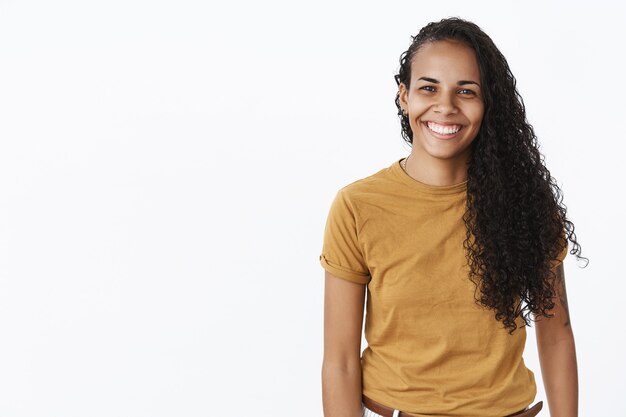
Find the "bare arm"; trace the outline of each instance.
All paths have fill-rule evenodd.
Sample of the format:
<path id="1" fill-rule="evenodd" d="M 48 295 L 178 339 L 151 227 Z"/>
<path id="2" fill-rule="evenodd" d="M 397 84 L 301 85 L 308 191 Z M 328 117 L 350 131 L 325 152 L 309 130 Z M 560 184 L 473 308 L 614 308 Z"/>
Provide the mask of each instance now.
<path id="1" fill-rule="evenodd" d="M 352 282 L 337 277 L 325 271 L 324 325 L 324 355 L 322 369 L 322 388 L 324 417 L 363 417 L 360 355 L 361 338 L 365 292 L 365 285 Z"/>
<path id="2" fill-rule="evenodd" d="M 555 315 L 551 318 L 543 317 L 537 318 L 535 327 L 538 351 L 543 380 L 548 402 L 551 417 L 578 417 L 578 381 L 577 364 L 574 339 L 569 313 L 565 283 L 563 264 L 556 266 L 557 282 L 557 298 L 554 309 L 549 312 Z"/>

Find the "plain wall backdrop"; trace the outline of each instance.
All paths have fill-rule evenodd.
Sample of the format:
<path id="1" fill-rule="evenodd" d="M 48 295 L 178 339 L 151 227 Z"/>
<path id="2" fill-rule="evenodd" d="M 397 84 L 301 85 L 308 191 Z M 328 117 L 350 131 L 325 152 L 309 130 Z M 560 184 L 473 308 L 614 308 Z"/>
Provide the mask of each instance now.
<path id="1" fill-rule="evenodd" d="M 397 87 L 393 79 L 400 55 L 423 24 L 453 15 L 472 20 L 490 35 L 509 61 L 549 169 L 563 189 L 568 212 L 589 265 L 582 269 L 571 254 L 565 260 L 568 295 L 578 354 L 581 416 L 625 416 L 626 334 L 622 326 L 625 277 L 623 264 L 624 208 L 624 64 L 622 39 L 626 39 L 626 5 L 616 2 L 525 1 L 349 2 L 246 1 L 225 3 L 198 1 L 0 1 L 0 417 L 206 416 L 253 414 L 264 416 L 322 416 L 321 371 L 323 348 L 323 270 L 318 261 L 327 213 L 336 190 L 407 155 L 393 101 Z M 545 399 L 532 327 L 524 357 L 539 382 L 537 400 Z"/>

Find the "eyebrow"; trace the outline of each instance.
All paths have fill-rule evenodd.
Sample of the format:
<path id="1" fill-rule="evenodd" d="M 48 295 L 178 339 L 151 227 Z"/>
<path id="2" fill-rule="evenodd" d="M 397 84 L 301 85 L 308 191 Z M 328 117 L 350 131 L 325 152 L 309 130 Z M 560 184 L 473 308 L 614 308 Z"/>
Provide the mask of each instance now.
<path id="1" fill-rule="evenodd" d="M 477 82 L 469 80 L 461 80 L 456 83 L 460 86 L 470 84 L 474 84 L 480 87 L 480 84 Z M 439 83 L 439 80 L 433 78 L 427 77 L 420 77 L 419 80 L 423 80 L 429 82 L 437 84 Z"/>

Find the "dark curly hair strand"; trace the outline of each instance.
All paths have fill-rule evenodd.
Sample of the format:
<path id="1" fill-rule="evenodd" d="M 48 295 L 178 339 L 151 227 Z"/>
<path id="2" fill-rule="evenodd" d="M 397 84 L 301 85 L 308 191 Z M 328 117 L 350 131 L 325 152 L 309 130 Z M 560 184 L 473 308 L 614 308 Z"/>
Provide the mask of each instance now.
<path id="1" fill-rule="evenodd" d="M 474 50 L 478 61 L 484 100 L 484 114 L 480 129 L 472 144 L 468 169 L 467 204 L 463 219 L 467 229 L 464 245 L 470 269 L 470 278 L 476 285 L 475 299 L 478 303 L 495 311 L 495 316 L 512 334 L 518 326 L 516 318 L 521 317 L 526 326 L 532 320 L 531 313 L 537 316 L 549 316 L 548 311 L 554 308 L 556 293 L 554 263 L 571 240 L 573 247 L 569 253 L 582 260 L 581 249 L 574 232 L 574 224 L 567 219 L 562 192 L 546 167 L 533 128 L 527 121 L 524 103 L 516 88 L 516 81 L 505 58 L 492 41 L 476 24 L 459 18 L 448 18 L 427 25 L 415 36 L 409 48 L 400 56 L 400 69 L 394 80 L 410 88 L 411 63 L 417 51 L 426 43 L 443 40 L 454 40 L 462 42 Z M 395 100 L 401 124 L 403 139 L 412 146 L 413 136 L 408 116 L 402 113 L 398 93 Z"/>

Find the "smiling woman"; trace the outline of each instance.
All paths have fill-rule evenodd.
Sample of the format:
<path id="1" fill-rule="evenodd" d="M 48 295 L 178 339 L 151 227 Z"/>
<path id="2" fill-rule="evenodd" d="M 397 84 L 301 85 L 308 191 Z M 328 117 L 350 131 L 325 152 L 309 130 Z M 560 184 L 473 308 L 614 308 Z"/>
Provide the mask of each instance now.
<path id="1" fill-rule="evenodd" d="M 396 102 L 404 140 L 412 146 L 410 155 L 369 176 L 353 182 L 339 190 L 328 215 L 320 261 L 325 270 L 324 360 L 321 372 L 325 416 L 428 416 L 432 417 L 535 416 L 542 407 L 542 401 L 529 408 L 536 395 L 534 373 L 524 365 L 525 326 L 536 320 L 538 349 L 551 415 L 577 416 L 578 390 L 576 357 L 567 301 L 562 261 L 568 253 L 568 239 L 574 245 L 570 253 L 582 258 L 572 222 L 567 218 L 561 191 L 543 163 L 532 127 L 527 123 L 524 106 L 505 58 L 490 39 L 476 24 L 454 17 L 429 24 L 415 36 L 408 50 L 401 55 Z M 359 355 L 364 305 L 367 348 Z"/>

